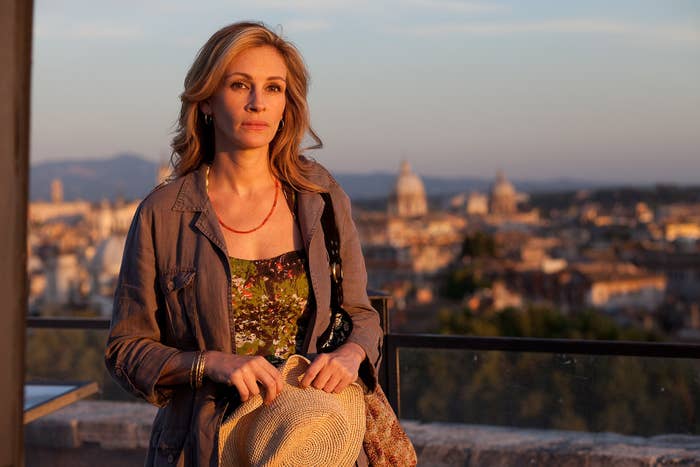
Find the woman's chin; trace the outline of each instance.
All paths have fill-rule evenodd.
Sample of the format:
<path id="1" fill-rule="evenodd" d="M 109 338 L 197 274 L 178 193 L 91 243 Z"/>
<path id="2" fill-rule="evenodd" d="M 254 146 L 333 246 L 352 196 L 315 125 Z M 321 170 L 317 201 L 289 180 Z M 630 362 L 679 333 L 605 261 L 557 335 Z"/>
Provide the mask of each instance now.
<path id="1" fill-rule="evenodd" d="M 238 140 L 232 142 L 232 146 L 239 150 L 252 150 L 264 148 L 268 147 L 272 139 L 270 138 L 246 138 Z"/>

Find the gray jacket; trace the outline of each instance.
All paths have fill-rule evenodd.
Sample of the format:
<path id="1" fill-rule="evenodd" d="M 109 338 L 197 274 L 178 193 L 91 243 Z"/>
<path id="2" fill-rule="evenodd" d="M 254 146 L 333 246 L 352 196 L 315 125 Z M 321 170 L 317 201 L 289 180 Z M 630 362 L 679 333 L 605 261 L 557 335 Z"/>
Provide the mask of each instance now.
<path id="1" fill-rule="evenodd" d="M 194 391 L 187 385 L 163 386 L 157 383 L 168 360 L 181 351 L 208 350 L 231 352 L 234 328 L 229 264 L 224 238 L 205 189 L 205 169 L 202 167 L 154 190 L 139 205 L 128 234 L 114 299 L 113 315 L 105 355 L 106 365 L 111 374 L 126 390 L 160 407 L 153 425 L 146 466 L 217 466 L 218 428 L 228 405 L 238 403 L 235 389 L 206 380 L 200 390 Z M 315 162 L 310 180 L 327 189 L 331 195 L 340 236 L 344 278 L 344 307 L 353 319 L 353 331 L 348 340 L 359 344 L 368 355 L 360 368 L 360 376 L 369 387 L 374 386 L 381 353 L 382 333 L 377 312 L 371 306 L 366 293 L 366 270 L 356 229 L 352 220 L 349 198 L 326 170 Z M 310 276 L 316 307 L 312 314 L 306 341 L 307 353 L 315 353 L 317 340 L 330 323 L 330 283 L 328 259 L 320 221 L 324 202 L 318 193 L 299 192 L 297 216 L 308 261 Z M 362 451 L 357 464 L 366 466 L 366 458 Z"/>

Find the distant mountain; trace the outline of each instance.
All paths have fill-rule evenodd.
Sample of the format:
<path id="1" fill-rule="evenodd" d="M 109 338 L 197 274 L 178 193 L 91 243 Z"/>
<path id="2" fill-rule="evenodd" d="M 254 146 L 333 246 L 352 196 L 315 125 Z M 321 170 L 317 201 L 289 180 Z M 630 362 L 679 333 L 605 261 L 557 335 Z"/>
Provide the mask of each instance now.
<path id="1" fill-rule="evenodd" d="M 347 174 L 339 173 L 333 175 L 353 200 L 387 198 L 396 182 L 397 173 L 390 173 L 377 172 L 366 174 Z M 491 181 L 474 178 L 453 178 L 421 177 L 425 187 L 427 195 L 431 197 L 457 193 L 470 189 L 479 190 L 487 189 Z"/>
<path id="2" fill-rule="evenodd" d="M 360 200 L 386 198 L 390 193 L 395 183 L 397 174 L 385 173 L 372 173 L 370 174 L 334 174 L 335 177 L 348 193 L 353 200 Z M 489 179 L 470 177 L 449 177 L 421 176 L 428 197 L 434 198 L 446 196 L 464 192 L 477 191 L 484 193 L 489 191 L 493 180 Z M 511 181 L 518 191 L 530 193 L 569 191 L 573 191 L 581 189 L 594 189 L 611 185 L 592 181 L 563 178 L 543 181 L 521 181 L 516 179 Z"/>
<path id="3" fill-rule="evenodd" d="M 63 182 L 64 194 L 64 200 L 69 201 L 79 199 L 96 202 L 106 198 L 112 200 L 120 196 L 128 200 L 143 197 L 155 186 L 158 163 L 148 161 L 137 155 L 131 154 L 121 154 L 107 159 L 70 160 L 51 162 L 43 162 L 32 166 L 30 172 L 30 201 L 50 200 L 51 182 L 55 179 L 59 179 Z"/>
<path id="4" fill-rule="evenodd" d="M 112 199 L 122 195 L 126 200 L 144 197 L 155 185 L 158 164 L 144 159 L 136 154 L 120 154 L 107 159 L 71 160 L 37 163 L 30 168 L 30 200 L 50 200 L 50 188 L 52 180 L 58 178 L 63 182 L 65 201 L 80 199 L 96 202 L 105 198 Z M 362 174 L 340 173 L 333 174 L 353 200 L 370 200 L 386 198 L 393 188 L 397 174 L 384 172 Z M 444 177 L 422 176 L 427 194 L 430 198 L 441 197 L 474 190 L 484 192 L 488 191 L 493 180 L 473 177 Z M 612 185 L 583 180 L 562 178 L 544 181 L 529 181 L 511 180 L 517 190 L 530 193 L 569 191 L 584 189 L 594 189 Z"/>

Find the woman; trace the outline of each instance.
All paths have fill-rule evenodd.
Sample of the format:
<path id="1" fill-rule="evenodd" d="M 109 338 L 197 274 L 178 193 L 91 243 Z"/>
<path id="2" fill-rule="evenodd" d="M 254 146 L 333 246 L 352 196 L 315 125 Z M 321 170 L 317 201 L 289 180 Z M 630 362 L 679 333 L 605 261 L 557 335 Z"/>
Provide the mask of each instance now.
<path id="1" fill-rule="evenodd" d="M 146 465 L 216 465 L 217 430 L 230 408 L 261 392 L 267 405 L 278 395 L 283 383 L 275 364 L 294 353 L 316 354 L 318 339 L 329 326 L 331 290 L 327 254 L 320 219 L 324 204 L 320 192 L 330 193 L 340 237 L 344 277 L 344 307 L 353 320 L 353 330 L 345 343 L 333 352 L 315 356 L 300 385 L 338 393 L 359 377 L 370 388 L 374 387 L 382 337 L 378 316 L 366 296 L 366 271 L 348 197 L 322 166 L 300 155 L 302 138 L 308 134 L 320 145 L 320 141 L 310 126 L 307 105 L 308 73 L 296 48 L 259 23 L 235 23 L 216 32 L 203 46 L 186 76 L 178 129 L 172 143 L 176 178 L 152 191 L 139 206 L 128 235 L 115 296 L 113 317 L 106 350 L 106 365 L 115 379 L 130 392 L 160 407 L 153 426 Z M 366 458 L 361 451 L 357 465 L 366 465 Z"/>

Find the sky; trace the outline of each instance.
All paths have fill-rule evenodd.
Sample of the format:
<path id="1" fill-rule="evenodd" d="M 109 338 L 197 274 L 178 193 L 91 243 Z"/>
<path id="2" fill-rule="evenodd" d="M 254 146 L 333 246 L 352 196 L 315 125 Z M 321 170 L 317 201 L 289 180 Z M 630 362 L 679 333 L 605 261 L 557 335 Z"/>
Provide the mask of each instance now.
<path id="1" fill-rule="evenodd" d="M 219 28 L 237 20 L 260 20 L 279 31 L 301 49 L 312 78 L 309 97 L 313 127 L 323 139 L 324 148 L 310 154 L 337 173 L 397 172 L 401 160 L 408 160 L 419 175 L 492 178 L 500 168 L 512 179 L 542 180 L 565 177 L 624 183 L 700 183 L 700 2 L 681 0 L 494 1 L 426 0 L 270 0 L 242 1 L 120 0 L 34 0 L 34 19 L 30 158 L 32 163 L 66 159 L 102 158 L 129 151 L 155 161 L 167 159 L 185 75 L 201 45 Z"/>

